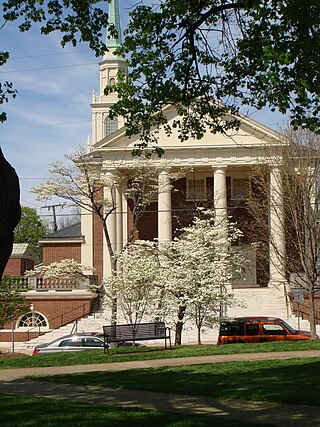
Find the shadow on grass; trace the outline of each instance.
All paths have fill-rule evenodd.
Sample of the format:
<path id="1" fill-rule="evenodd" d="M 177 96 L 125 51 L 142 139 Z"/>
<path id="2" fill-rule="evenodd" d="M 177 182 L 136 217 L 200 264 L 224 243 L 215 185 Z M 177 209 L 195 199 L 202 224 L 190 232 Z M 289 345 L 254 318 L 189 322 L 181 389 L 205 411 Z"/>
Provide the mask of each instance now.
<path id="1" fill-rule="evenodd" d="M 45 377 L 45 381 L 76 384 L 85 386 L 90 385 L 135 390 L 155 391 L 167 393 L 174 393 L 240 400 L 276 402 L 319 406 L 320 384 L 318 373 L 320 369 L 320 361 L 312 359 L 289 359 L 287 360 L 272 360 L 249 362 L 232 362 L 189 366 L 167 367 L 152 369 L 141 369 L 112 372 L 95 372 Z"/>
<path id="2" fill-rule="evenodd" d="M 117 427 L 127 426 L 134 427 L 208 427 L 213 425 L 213 419 L 210 417 L 195 415 L 189 415 L 161 412 L 135 408 L 127 409 L 116 407 L 111 407 L 100 404 L 90 404 L 82 402 L 73 402 L 66 400 L 43 399 L 38 398 L 1 395 L 1 424 L 7 427 L 20 427 L 47 426 L 54 427 L 69 426 L 94 427 L 98 426 Z M 214 427 L 232 427 L 236 425 L 240 427 L 247 427 L 263 426 L 259 423 L 251 423 L 219 418 L 214 418 Z"/>
<path id="3" fill-rule="evenodd" d="M 308 341 L 290 342 L 277 342 L 253 344 L 237 344 L 222 346 L 213 345 L 193 346 L 182 346 L 176 347 L 171 351 L 153 347 L 123 348 L 115 349 L 116 354 L 108 355 L 104 354 L 103 350 L 99 350 L 65 353 L 58 353 L 42 356 L 21 356 L 8 358 L 4 357 L 0 357 L 0 369 L 39 367 L 61 366 L 87 364 L 95 364 L 119 362 L 139 360 L 145 360 L 196 356 L 237 354 L 261 352 L 292 351 L 320 350 L 320 340 L 306 340 Z"/>

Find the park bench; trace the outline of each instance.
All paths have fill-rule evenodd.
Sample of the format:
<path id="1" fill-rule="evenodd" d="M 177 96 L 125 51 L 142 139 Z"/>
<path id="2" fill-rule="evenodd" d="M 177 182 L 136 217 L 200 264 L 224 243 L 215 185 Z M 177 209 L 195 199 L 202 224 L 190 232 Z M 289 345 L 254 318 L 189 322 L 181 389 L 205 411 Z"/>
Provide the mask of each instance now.
<path id="1" fill-rule="evenodd" d="M 167 350 L 167 340 L 169 340 L 170 349 L 172 349 L 171 343 L 171 339 L 170 328 L 166 327 L 164 322 L 155 322 L 151 323 L 127 324 L 120 324 L 104 326 L 103 327 L 105 350 L 107 349 L 109 355 L 109 348 L 111 343 L 117 343 L 118 347 L 121 343 L 128 342 L 144 341 L 148 340 L 165 339 L 165 347 Z"/>

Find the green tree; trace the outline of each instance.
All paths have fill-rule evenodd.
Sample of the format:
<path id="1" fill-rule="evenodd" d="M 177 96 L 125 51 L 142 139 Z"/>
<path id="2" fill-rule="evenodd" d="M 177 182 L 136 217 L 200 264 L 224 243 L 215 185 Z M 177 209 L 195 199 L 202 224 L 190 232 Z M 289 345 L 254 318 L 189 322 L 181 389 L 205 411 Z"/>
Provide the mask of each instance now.
<path id="1" fill-rule="evenodd" d="M 22 207 L 21 219 L 14 231 L 14 243 L 29 243 L 35 253 L 36 257 L 36 262 L 39 262 L 41 259 L 41 252 L 42 248 L 39 240 L 47 233 L 47 229 L 37 214 L 36 209 L 28 207 Z"/>
<path id="2" fill-rule="evenodd" d="M 142 135 L 142 142 L 137 145 L 135 153 L 140 154 L 149 143 L 160 156 L 163 151 L 157 144 L 156 134 L 150 133 L 156 127 L 163 124 L 168 135 L 177 127 L 181 141 L 191 136 L 199 140 L 206 131 L 226 133 L 230 130 L 239 126 L 238 114 L 242 105 L 260 109 L 267 106 L 272 110 L 279 109 L 281 113 L 289 113 L 293 127 L 301 126 L 316 132 L 320 131 L 320 54 L 320 0 L 222 0 L 160 0 L 153 5 L 145 5 L 142 1 L 133 6 L 121 51 L 128 56 L 129 74 L 120 76 L 116 85 L 106 88 L 106 93 L 118 91 L 119 99 L 110 114 L 111 118 L 117 115 L 124 116 L 128 135 L 137 134 Z M 43 35 L 58 30 L 62 35 L 62 47 L 67 43 L 75 45 L 81 40 L 89 43 L 90 47 L 99 57 L 107 48 L 102 40 L 102 31 L 108 27 L 108 38 L 117 36 L 115 27 L 108 24 L 108 14 L 104 9 L 104 5 L 114 0 L 104 2 L 69 0 L 8 0 L 1 3 L 2 28 L 8 21 L 17 22 L 19 31 L 27 31 L 36 23 Z M 9 96 L 16 94 L 11 82 L 4 82 L 0 88 L 0 103 L 5 103 Z M 176 108 L 181 117 L 169 127 L 163 108 L 170 105 Z M 8 60 L 9 52 L 0 51 L 0 66 Z M 4 199 L 0 190 L 0 200 Z"/>
<path id="3" fill-rule="evenodd" d="M 163 0 L 152 6 L 141 4 L 134 9 L 126 32 L 122 51 L 127 55 L 130 71 L 118 85 L 106 88 L 106 93 L 117 91 L 120 95 L 120 100 L 113 108 L 114 115 L 125 116 L 128 134 L 141 133 L 145 140 L 136 148 L 145 148 L 147 144 L 154 143 L 155 150 L 161 153 L 156 145 L 156 136 L 149 132 L 156 126 L 165 125 L 168 135 L 176 127 L 181 140 L 189 138 L 201 139 L 208 128 L 212 132 L 227 132 L 239 125 L 238 114 L 242 105 L 260 109 L 264 107 L 290 114 L 292 126 L 302 126 L 318 132 L 320 128 L 319 50 L 320 40 L 320 4 L 318 0 L 258 0 L 201 0 L 195 1 Z M 164 108 L 172 104 L 181 116 L 169 128 Z"/>
<path id="4" fill-rule="evenodd" d="M 23 293 L 27 290 L 25 286 L 20 284 L 20 282 L 15 282 L 13 278 L 3 277 L 2 281 L 0 281 L 0 327 L 2 328 L 5 323 L 13 319 L 15 319 L 22 314 L 27 312 L 30 308 L 28 304 L 23 295 Z"/>
<path id="5" fill-rule="evenodd" d="M 178 0 L 160 0 L 153 5 L 147 5 L 142 1 L 132 7 L 122 50 L 127 55 L 130 72 L 120 83 L 108 88 L 107 92 L 117 90 L 121 98 L 114 108 L 114 114 L 125 116 L 129 134 L 141 133 L 148 143 L 152 126 L 166 123 L 163 106 L 174 105 L 183 118 L 173 125 L 179 128 L 181 140 L 191 136 L 200 139 L 208 127 L 213 132 L 224 132 L 237 125 L 239 121 L 226 118 L 226 114 L 237 114 L 242 104 L 260 109 L 266 106 L 291 115 L 291 124 L 295 126 L 302 125 L 314 131 L 319 130 L 320 92 L 320 54 L 320 6 L 318 0 L 227 0 L 199 0 L 182 2 Z M 28 31 L 34 23 L 38 24 L 43 35 L 59 30 L 62 34 L 62 47 L 67 43 L 75 45 L 81 40 L 87 42 L 98 56 L 106 50 L 101 34 L 108 25 L 108 15 L 105 4 L 114 0 L 80 2 L 76 0 L 33 1 L 7 0 L 2 3 L 2 21 L 17 21 L 19 31 Z M 115 27 L 111 24 L 108 29 L 109 38 L 117 35 Z M 6 60 L 9 54 L 2 51 L 2 59 Z"/>

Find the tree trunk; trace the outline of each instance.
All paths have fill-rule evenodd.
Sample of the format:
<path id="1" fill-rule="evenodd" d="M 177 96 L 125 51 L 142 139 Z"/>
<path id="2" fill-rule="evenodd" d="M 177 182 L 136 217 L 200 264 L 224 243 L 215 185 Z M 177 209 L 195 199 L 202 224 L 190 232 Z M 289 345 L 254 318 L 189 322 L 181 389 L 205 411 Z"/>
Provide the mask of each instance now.
<path id="1" fill-rule="evenodd" d="M 181 345 L 182 339 L 183 321 L 184 316 L 186 308 L 186 306 L 180 306 L 178 310 L 178 315 L 177 313 L 178 320 L 176 324 L 175 335 L 175 345 Z"/>
<path id="2" fill-rule="evenodd" d="M 198 327 L 197 330 L 198 344 L 199 345 L 203 344 L 201 342 L 201 327 Z"/>
<path id="3" fill-rule="evenodd" d="M 12 248 L 14 239 L 13 231 L 20 220 L 21 214 L 21 209 L 19 201 L 20 197 L 20 190 L 18 177 L 14 168 L 6 161 L 0 148 L 0 280 L 1 280 L 4 270 L 12 252 Z"/>
<path id="4" fill-rule="evenodd" d="M 309 289 L 308 293 L 309 301 L 309 313 L 310 329 L 310 333 L 312 338 L 316 338 L 316 319 L 315 310 L 314 291 L 313 287 L 310 283 L 309 285 Z"/>

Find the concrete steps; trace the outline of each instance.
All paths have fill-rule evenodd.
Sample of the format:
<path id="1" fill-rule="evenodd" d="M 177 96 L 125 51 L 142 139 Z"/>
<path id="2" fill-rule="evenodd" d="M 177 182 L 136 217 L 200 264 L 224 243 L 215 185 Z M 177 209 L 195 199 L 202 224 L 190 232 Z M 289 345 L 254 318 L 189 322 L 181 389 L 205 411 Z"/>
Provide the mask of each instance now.
<path id="1" fill-rule="evenodd" d="M 275 288 L 248 288 L 244 289 L 234 289 L 234 295 L 240 304 L 232 308 L 228 309 L 227 317 L 254 316 L 263 316 L 278 317 L 284 320 L 297 330 L 298 328 L 298 318 L 292 314 L 289 306 L 287 306 L 283 290 Z M 15 344 L 16 351 L 22 351 L 31 352 L 36 345 L 42 343 L 46 343 L 71 333 L 74 323 L 73 322 L 58 329 L 50 331 L 45 334 L 27 342 Z M 102 333 L 102 326 L 111 323 L 107 320 L 111 314 L 107 312 L 101 312 L 101 313 L 89 316 L 78 321 L 77 326 L 77 331 L 81 332 Z M 197 343 L 197 331 L 186 327 L 183 333 L 183 344 Z M 205 331 L 202 335 L 202 343 L 216 343 L 218 336 L 218 328 Z M 300 329 L 306 330 L 310 330 L 309 321 L 300 319 Z M 320 326 L 317 327 L 318 334 L 320 334 Z M 124 323 L 120 318 L 119 323 Z"/>
<path id="2" fill-rule="evenodd" d="M 49 331 L 42 335 L 27 342 L 16 343 L 15 346 L 16 351 L 25 350 L 32 350 L 36 345 L 41 344 L 47 343 L 64 336 L 70 334 L 74 327 L 75 323 L 76 322 L 72 322 L 57 329 Z M 106 324 L 106 320 L 102 317 L 97 317 L 97 315 L 91 315 L 87 317 L 80 319 L 77 323 L 77 332 L 102 333 L 102 326 Z"/>

